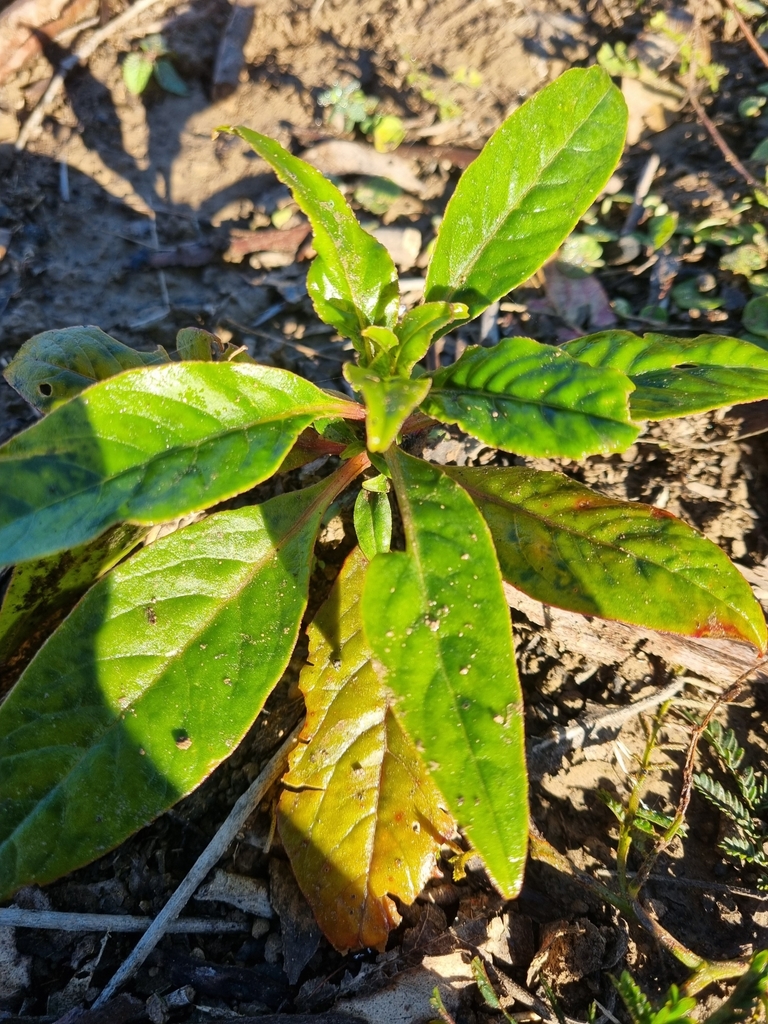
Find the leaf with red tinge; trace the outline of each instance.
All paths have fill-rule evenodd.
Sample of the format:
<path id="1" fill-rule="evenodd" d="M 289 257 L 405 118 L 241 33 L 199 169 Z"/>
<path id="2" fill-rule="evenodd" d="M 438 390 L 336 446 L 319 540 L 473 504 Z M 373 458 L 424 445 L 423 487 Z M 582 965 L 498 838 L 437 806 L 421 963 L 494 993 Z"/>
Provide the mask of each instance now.
<path id="1" fill-rule="evenodd" d="M 339 949 L 373 946 L 383 948 L 390 930 L 401 920 L 391 896 L 411 904 L 432 873 L 440 844 L 455 832 L 452 817 L 443 809 L 441 796 L 392 711 L 391 698 L 373 668 L 360 617 L 359 602 L 368 562 L 358 548 L 346 560 L 330 597 L 309 628 L 310 645 L 309 662 L 299 682 L 307 704 L 307 719 L 298 749 L 294 752 L 277 813 L 280 833 L 300 885 L 328 939 Z"/>
<path id="2" fill-rule="evenodd" d="M 490 469 L 446 467 L 445 471 L 468 491 L 490 527 L 504 579 L 538 601 L 576 612 L 683 635 L 725 637 L 747 641 L 763 652 L 766 647 L 766 626 L 763 614 L 745 579 L 716 545 L 667 511 L 637 502 L 620 501 L 597 493 L 559 474 L 516 467 Z"/>

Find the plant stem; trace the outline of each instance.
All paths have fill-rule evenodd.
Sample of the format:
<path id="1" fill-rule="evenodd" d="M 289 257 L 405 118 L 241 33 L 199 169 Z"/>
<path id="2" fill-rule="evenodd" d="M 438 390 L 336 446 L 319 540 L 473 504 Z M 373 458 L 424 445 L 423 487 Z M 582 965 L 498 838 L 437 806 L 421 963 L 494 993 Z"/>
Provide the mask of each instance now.
<path id="1" fill-rule="evenodd" d="M 331 493 L 330 502 L 340 493 L 361 473 L 371 465 L 367 452 L 364 451 L 343 463 L 339 469 L 327 478 L 327 487 L 322 500 L 326 500 L 329 493 Z"/>
<path id="2" fill-rule="evenodd" d="M 436 421 L 432 418 L 421 412 L 415 412 L 404 423 L 401 431 L 403 435 L 415 433 L 433 425 Z"/>
<path id="3" fill-rule="evenodd" d="M 641 796 L 650 771 L 652 754 L 655 748 L 661 724 L 671 702 L 666 700 L 658 712 L 651 730 L 648 735 L 640 765 L 640 770 L 632 788 L 623 820 L 620 825 L 619 840 L 617 850 L 617 868 L 619 884 L 623 894 L 635 900 L 639 891 L 636 882 L 630 885 L 627 880 L 627 863 L 632 844 L 634 823 L 640 807 Z"/>
<path id="4" fill-rule="evenodd" d="M 338 442 L 328 440 L 317 434 L 314 430 L 308 429 L 298 439 L 296 443 L 296 447 L 303 451 L 313 452 L 319 455 L 339 455 L 344 451 L 346 446 Z"/>
<path id="5" fill-rule="evenodd" d="M 617 894 L 594 878 L 576 867 L 569 858 L 559 853 L 532 824 L 529 830 L 529 853 L 532 858 L 547 864 L 563 874 L 567 875 L 630 918 L 634 916 L 631 902 L 622 896 Z"/>
<path id="6" fill-rule="evenodd" d="M 682 987 L 683 994 L 687 996 L 694 996 L 701 991 L 708 985 L 714 982 L 739 978 L 746 972 L 750 965 L 748 960 L 731 960 L 733 961 L 709 962 L 704 962 L 694 973 Z"/>
<path id="7" fill-rule="evenodd" d="M 755 670 L 752 668 L 737 678 L 731 686 L 714 701 L 700 724 L 693 729 L 686 756 L 681 791 L 675 816 L 669 827 L 655 845 L 642 864 L 635 877 L 630 890 L 631 895 L 636 898 L 649 876 L 660 854 L 666 850 L 683 825 L 693 789 L 693 774 L 697 750 L 701 737 L 719 706 L 732 700 L 741 692 L 749 675 Z"/>
<path id="8" fill-rule="evenodd" d="M 595 895 L 620 911 L 625 917 L 638 923 L 656 939 L 662 947 L 679 961 L 696 973 L 687 984 L 696 992 L 714 980 L 737 977 L 749 966 L 746 961 L 730 961 L 710 963 L 693 952 L 669 932 L 644 909 L 638 899 L 627 898 L 624 894 L 616 894 L 591 876 L 577 868 L 567 857 L 559 853 L 532 825 L 529 832 L 529 851 L 532 858 L 547 864 L 576 881 Z"/>
<path id="9" fill-rule="evenodd" d="M 727 5 L 730 9 L 747 41 L 755 53 L 763 64 L 768 68 L 768 55 L 757 39 L 733 0 L 726 0 Z"/>
<path id="10" fill-rule="evenodd" d="M 692 90 L 688 91 L 688 99 L 696 113 L 698 118 L 720 150 L 725 159 L 744 179 L 752 188 L 767 196 L 766 186 L 751 174 L 729 146 L 715 125 L 706 113 L 702 105 Z"/>

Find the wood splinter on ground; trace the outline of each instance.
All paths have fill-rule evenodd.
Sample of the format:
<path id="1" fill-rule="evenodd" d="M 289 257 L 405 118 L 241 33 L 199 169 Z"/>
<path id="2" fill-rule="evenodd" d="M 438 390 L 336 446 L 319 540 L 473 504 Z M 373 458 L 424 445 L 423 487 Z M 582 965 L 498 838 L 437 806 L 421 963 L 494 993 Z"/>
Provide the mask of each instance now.
<path id="1" fill-rule="evenodd" d="M 283 774 L 287 766 L 289 755 L 296 743 L 301 729 L 299 724 L 288 736 L 251 785 L 240 797 L 215 835 L 134 949 L 102 991 L 94 1003 L 94 1009 L 103 1006 L 113 995 L 141 966 L 165 933 L 170 922 L 175 920 L 213 867 L 225 852 L 234 838 L 269 790 Z"/>
<path id="2" fill-rule="evenodd" d="M 230 16 L 221 38 L 215 61 L 212 84 L 212 97 L 215 102 L 223 99 L 235 92 L 240 80 L 240 75 L 245 66 L 244 48 L 247 42 L 253 26 L 255 10 L 252 0 L 239 0 L 232 8 Z"/>

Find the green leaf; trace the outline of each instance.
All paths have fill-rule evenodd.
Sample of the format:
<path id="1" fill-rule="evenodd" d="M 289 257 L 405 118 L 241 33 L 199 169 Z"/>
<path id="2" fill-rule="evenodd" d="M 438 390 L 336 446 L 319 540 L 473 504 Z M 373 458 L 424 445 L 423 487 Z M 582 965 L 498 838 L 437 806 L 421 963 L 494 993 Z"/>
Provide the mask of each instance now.
<path id="1" fill-rule="evenodd" d="M 675 985 L 670 986 L 665 1002 L 659 1010 L 654 1011 L 649 1001 L 628 972 L 624 971 L 619 979 L 612 979 L 627 1009 L 633 1024 L 683 1024 L 694 1024 L 695 1018 L 688 1016 L 696 1006 L 696 999 L 692 997 L 681 997 L 679 991 Z"/>
<path id="2" fill-rule="evenodd" d="M 367 446 L 371 452 L 384 452 L 391 446 L 408 416 L 424 399 L 431 386 L 431 380 L 427 377 L 410 380 L 399 377 L 382 377 L 368 369 L 352 364 L 345 364 L 343 370 L 346 379 L 363 395 L 367 411 L 366 420 Z"/>
<path id="3" fill-rule="evenodd" d="M 765 268 L 768 263 L 768 254 L 764 245 L 744 244 L 733 249 L 722 256 L 719 261 L 719 269 L 729 271 L 734 274 L 740 274 L 747 277 Z"/>
<path id="4" fill-rule="evenodd" d="M 385 674 L 385 682 L 396 693 L 396 711 L 436 781 L 450 809 L 464 827 L 501 892 L 510 899 L 521 886 L 527 843 L 527 791 L 521 694 L 516 674 L 510 620 L 489 530 L 467 493 L 437 467 L 394 450 L 387 456 L 406 532 L 407 551 L 376 556 L 370 564 L 362 598 L 363 625 L 372 649 Z"/>
<path id="5" fill-rule="evenodd" d="M 703 335 L 693 338 L 681 338 L 648 333 L 641 338 L 626 331 L 606 331 L 567 343 L 563 348 L 576 359 L 598 368 L 614 368 L 626 374 L 637 388 L 630 396 L 630 411 L 635 420 L 674 418 L 739 403 L 745 403 L 768 397 L 768 352 L 749 342 L 725 336 Z"/>
<path id="6" fill-rule="evenodd" d="M 392 710 L 392 699 L 374 671 L 360 618 L 360 596 L 368 563 L 358 548 L 354 550 L 343 566 L 332 592 L 309 629 L 309 657 L 299 682 L 307 707 L 307 721 L 290 763 L 278 809 L 280 834 L 298 881 L 325 935 L 338 948 L 382 947 L 400 918 L 391 896 L 411 904 L 432 873 L 441 842 L 451 837 L 456 829 L 435 786 Z"/>
<path id="7" fill-rule="evenodd" d="M 650 1002 L 631 976 L 629 972 L 624 970 L 619 979 L 612 979 L 625 1005 L 633 1024 L 652 1024 L 654 1014 Z"/>
<path id="8" fill-rule="evenodd" d="M 602 68 L 571 69 L 526 102 L 502 124 L 463 175 L 447 207 L 427 275 L 425 299 L 459 301 L 467 304 L 472 318 L 490 304 L 530 277 L 558 248 L 605 185 L 621 156 L 628 117 L 624 100 Z"/>
<path id="9" fill-rule="evenodd" d="M 725 301 L 714 290 L 703 294 L 700 290 L 695 279 L 688 279 L 672 287 L 672 297 L 676 305 L 683 310 L 712 310 L 720 308 Z"/>
<path id="10" fill-rule="evenodd" d="M 158 33 L 153 33 L 144 37 L 139 44 L 141 50 L 146 53 L 152 55 L 153 58 L 164 56 L 169 52 L 166 41 L 162 34 Z"/>
<path id="11" fill-rule="evenodd" d="M 373 129 L 373 140 L 375 149 L 381 153 L 387 153 L 396 150 L 404 140 L 406 132 L 401 118 L 394 115 L 385 115 L 378 120 Z"/>
<path id="12" fill-rule="evenodd" d="M 386 490 L 375 490 L 363 487 L 357 497 L 354 509 L 354 525 L 359 544 L 365 556 L 370 560 L 378 553 L 387 553 L 390 548 L 392 529 L 392 512 L 389 498 Z M 386 478 L 380 475 L 379 479 L 386 483 Z"/>
<path id="13" fill-rule="evenodd" d="M 745 329 L 762 338 L 768 338 L 768 295 L 764 295 L 751 299 L 746 305 L 743 315 L 742 321 Z"/>
<path id="14" fill-rule="evenodd" d="M 332 480 L 309 489 L 280 496 L 260 506 L 222 512 L 156 542 L 105 576 L 87 595 L 37 654 L 0 710 L 0 901 L 26 883 L 44 884 L 110 850 L 194 788 L 238 745 L 289 661 L 304 613 L 314 540 L 324 511 L 339 489 Z"/>
<path id="15" fill-rule="evenodd" d="M 368 339 L 371 343 L 374 355 L 374 362 L 377 355 L 384 353 L 390 352 L 398 346 L 399 340 L 396 334 L 391 328 L 382 326 L 371 326 L 364 329 L 362 333 L 364 338 Z"/>
<path id="16" fill-rule="evenodd" d="M 743 974 L 727 1000 L 705 1019 L 705 1024 L 734 1024 L 756 1018 L 758 1014 L 758 1004 L 762 1004 L 763 1015 L 765 1014 L 768 995 L 768 951 L 764 950 L 753 954 L 748 970 Z"/>
<path id="17" fill-rule="evenodd" d="M 467 319 L 469 315 L 468 307 L 464 303 L 430 302 L 415 307 L 406 313 L 402 321 L 394 330 L 400 341 L 396 364 L 396 371 L 404 375 L 409 375 L 414 365 L 425 356 L 437 332 L 449 324 Z"/>
<path id="18" fill-rule="evenodd" d="M 646 226 L 649 240 L 654 251 L 663 247 L 673 236 L 678 226 L 678 214 L 675 212 L 668 212 L 668 213 L 651 217 Z"/>
<path id="19" fill-rule="evenodd" d="M 488 976 L 485 966 L 482 960 L 476 956 L 471 960 L 471 970 L 481 996 L 488 1007 L 501 1013 L 506 1021 L 514 1024 L 515 1019 L 504 1010 Z"/>
<path id="20" fill-rule="evenodd" d="M 88 544 L 39 560 L 22 563 L 14 568 L 0 608 L 0 663 L 4 668 L 4 677 L 9 680 L 17 675 L 43 640 L 96 580 L 133 549 L 147 532 L 146 528 L 120 524 Z"/>
<path id="21" fill-rule="evenodd" d="M 188 95 L 189 91 L 188 87 L 169 60 L 162 58 L 155 61 L 154 66 L 154 74 L 157 81 L 163 90 L 171 94 L 184 97 Z"/>
<path id="22" fill-rule="evenodd" d="M 637 437 L 640 429 L 630 421 L 627 397 L 633 386 L 622 373 L 609 369 L 589 370 L 562 350 L 525 338 L 514 337 L 503 340 L 492 348 L 470 346 L 457 362 L 433 375 L 433 387 L 420 407 L 429 415 L 448 423 L 457 423 L 462 429 L 492 446 L 530 456 L 562 456 L 576 459 L 594 453 L 606 454 L 626 449 Z"/>
<path id="23" fill-rule="evenodd" d="M 310 220 L 314 232 L 313 244 L 317 254 L 307 277 L 308 291 L 320 318 L 334 327 L 343 335 L 352 339 L 359 351 L 363 352 L 362 331 L 370 325 L 395 326 L 399 307 L 399 294 L 395 266 L 386 249 L 361 227 L 340 191 L 317 170 L 289 153 L 276 142 L 244 126 L 218 129 L 237 134 L 271 165 L 280 180 L 290 188 L 296 202 Z"/>
<path id="24" fill-rule="evenodd" d="M 153 352 L 139 352 L 119 342 L 96 327 L 73 327 L 64 329 L 46 331 L 31 338 L 23 344 L 4 372 L 5 379 L 22 397 L 36 408 L 46 413 L 78 394 L 95 382 L 106 379 L 129 369 L 169 362 L 163 349 Z"/>
<path id="25" fill-rule="evenodd" d="M 386 213 L 396 200 L 403 194 L 403 190 L 389 179 L 373 176 L 374 177 L 363 178 L 355 190 L 354 195 L 355 201 L 366 210 L 376 216 L 380 216 Z"/>
<path id="26" fill-rule="evenodd" d="M 582 614 L 623 621 L 643 627 L 696 636 L 729 637 L 747 641 L 764 652 L 767 638 L 764 615 L 747 582 L 719 547 L 670 513 L 638 502 L 621 501 L 597 493 L 560 474 L 519 467 L 499 468 L 446 468 L 446 472 L 466 489 L 483 515 L 491 531 L 504 579 L 536 600 Z"/>
<path id="27" fill-rule="evenodd" d="M 698 773 L 693 776 L 694 787 L 699 792 L 714 806 L 733 821 L 749 828 L 751 821 L 751 815 L 737 795 L 726 790 L 721 783 L 705 773 Z"/>
<path id="28" fill-rule="evenodd" d="M 215 349 L 221 350 L 221 343 L 216 336 L 202 329 L 196 328 L 183 328 L 176 334 L 176 347 L 182 361 L 202 361 L 209 362 L 213 360 L 213 354 Z"/>
<path id="29" fill-rule="evenodd" d="M 134 95 L 139 95 L 144 91 L 152 76 L 153 68 L 153 61 L 145 56 L 143 52 L 131 52 L 126 56 L 122 66 L 122 77 L 128 91 Z"/>
<path id="30" fill-rule="evenodd" d="M 330 396 L 287 371 L 244 364 L 213 364 L 192 362 L 128 372 L 93 386 L 0 448 L 0 558 L 4 564 L 34 559 L 84 543 L 119 521 L 148 524 L 163 522 L 208 506 L 246 490 L 274 473 L 303 429 L 316 417 L 342 414 L 357 407 Z"/>

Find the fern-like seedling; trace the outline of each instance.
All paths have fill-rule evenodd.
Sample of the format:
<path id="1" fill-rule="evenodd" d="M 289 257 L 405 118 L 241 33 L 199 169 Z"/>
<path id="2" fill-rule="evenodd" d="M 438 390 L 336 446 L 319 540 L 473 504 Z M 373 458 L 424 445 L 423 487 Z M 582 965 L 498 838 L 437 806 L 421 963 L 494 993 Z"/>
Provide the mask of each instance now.
<path id="1" fill-rule="evenodd" d="M 726 786 L 705 771 L 694 775 L 694 787 L 733 823 L 733 831 L 719 843 L 719 850 L 742 864 L 752 864 L 758 872 L 757 888 L 768 892 L 768 802 L 768 778 L 764 775 L 756 776 L 752 767 L 743 765 L 744 749 L 739 746 L 733 729 L 724 729 L 718 722 L 712 721 L 703 734 L 714 753 L 725 775 Z"/>
<path id="2" fill-rule="evenodd" d="M 652 1004 L 628 971 L 623 971 L 619 979 L 613 979 L 615 985 L 631 1019 L 633 1024 L 677 1024 L 677 1022 L 694 1022 L 690 1012 L 697 1005 L 694 997 L 681 997 L 678 988 L 674 985 L 670 987 L 665 1001 L 659 1010 L 654 1010 Z"/>
<path id="3" fill-rule="evenodd" d="M 682 995 L 677 987 L 672 984 L 662 1006 L 656 1011 L 647 997 L 627 971 L 622 972 L 620 978 L 613 980 L 633 1024 L 736 1024 L 753 1017 L 759 1005 L 765 1009 L 768 992 L 768 951 L 762 951 L 755 954 L 728 999 L 709 1015 L 702 1017 L 695 997 Z"/>

